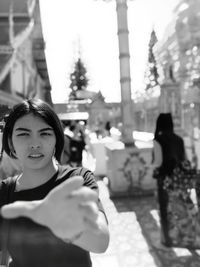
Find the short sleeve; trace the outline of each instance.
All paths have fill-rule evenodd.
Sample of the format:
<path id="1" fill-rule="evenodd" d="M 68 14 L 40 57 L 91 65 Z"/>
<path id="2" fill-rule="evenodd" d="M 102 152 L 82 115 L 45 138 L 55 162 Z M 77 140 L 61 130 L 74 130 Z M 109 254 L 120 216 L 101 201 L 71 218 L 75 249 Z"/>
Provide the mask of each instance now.
<path id="1" fill-rule="evenodd" d="M 77 168 L 77 170 L 75 170 L 76 175 L 79 175 L 83 177 L 84 179 L 84 186 L 90 187 L 92 189 L 97 191 L 98 193 L 98 185 L 95 179 L 95 177 L 93 173 L 89 170 L 85 168 L 84 168 L 80 167 L 82 168 Z"/>

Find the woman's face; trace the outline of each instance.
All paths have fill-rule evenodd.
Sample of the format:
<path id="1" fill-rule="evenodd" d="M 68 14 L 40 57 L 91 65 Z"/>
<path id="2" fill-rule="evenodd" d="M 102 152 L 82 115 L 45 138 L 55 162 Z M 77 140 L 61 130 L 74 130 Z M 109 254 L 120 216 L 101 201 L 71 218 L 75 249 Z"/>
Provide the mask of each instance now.
<path id="1" fill-rule="evenodd" d="M 15 153 L 23 168 L 35 169 L 39 169 L 47 167 L 52 163 L 52 156 L 54 155 L 55 149 L 56 139 L 55 134 L 53 128 L 40 118 L 32 114 L 28 114 L 18 119 L 15 124 L 13 130 L 12 137 L 12 141 Z"/>

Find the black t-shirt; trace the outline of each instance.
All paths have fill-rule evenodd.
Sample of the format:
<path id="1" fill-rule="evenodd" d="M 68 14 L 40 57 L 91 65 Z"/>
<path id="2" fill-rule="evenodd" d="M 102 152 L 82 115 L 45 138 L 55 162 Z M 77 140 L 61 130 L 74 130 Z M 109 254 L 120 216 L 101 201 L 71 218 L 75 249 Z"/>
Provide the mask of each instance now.
<path id="1" fill-rule="evenodd" d="M 72 244 L 68 244 L 58 238 L 46 227 L 40 225 L 25 217 L 21 217 L 16 219 L 10 220 L 10 234 L 8 246 L 8 249 L 13 261 L 10 265 L 12 267 L 88 267 L 92 266 L 89 252 L 79 247 Z M 13 199 L 14 201 L 21 200 L 38 200 L 43 198 L 56 186 L 70 177 L 77 175 L 83 176 L 84 180 L 84 186 L 87 186 L 98 192 L 98 186 L 92 173 L 88 170 L 84 168 L 75 168 L 59 166 L 59 171 L 48 181 L 44 184 L 35 188 L 16 192 L 14 192 Z M 5 204 L 5 187 L 6 179 L 0 183 L 0 207 Z M 2 218 L 0 215 L 0 240 L 2 240 Z M 104 212 L 103 208 L 99 199 L 99 209 Z M 61 178 L 57 179 L 58 173 Z"/>

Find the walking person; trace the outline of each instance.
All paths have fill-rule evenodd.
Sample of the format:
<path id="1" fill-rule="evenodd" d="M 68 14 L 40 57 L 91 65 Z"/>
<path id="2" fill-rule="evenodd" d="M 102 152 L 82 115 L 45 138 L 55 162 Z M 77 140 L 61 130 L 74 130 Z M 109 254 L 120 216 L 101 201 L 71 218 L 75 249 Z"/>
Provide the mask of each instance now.
<path id="1" fill-rule="evenodd" d="M 13 179 L 14 187 L 11 204 L 7 204 L 6 196 L 8 186 L 10 179 L 5 179 L 0 184 L 0 205 L 1 209 L 0 220 L 0 243 L 4 239 L 3 222 L 9 224 L 8 232 L 7 249 L 11 257 L 10 267 L 92 267 L 90 252 L 98 253 L 102 253 L 107 249 L 109 241 L 109 234 L 106 216 L 100 200 L 98 196 L 98 186 L 91 171 L 80 167 L 73 168 L 68 166 L 61 166 L 59 163 L 64 144 L 64 138 L 62 125 L 57 116 L 50 106 L 41 100 L 32 99 L 30 100 L 25 100 L 14 107 L 7 118 L 3 134 L 3 149 L 11 158 L 18 159 L 22 167 L 22 172 Z"/>
<path id="2" fill-rule="evenodd" d="M 157 171 L 158 171 L 156 176 L 157 182 L 157 194 L 159 206 L 161 226 L 161 240 L 164 245 L 169 246 L 171 245 L 169 235 L 169 228 L 167 214 L 167 210 L 168 196 L 166 192 L 163 188 L 163 184 L 166 176 L 171 175 L 177 163 L 182 162 L 185 158 L 185 153 L 184 142 L 182 138 L 176 134 L 174 132 L 173 122 L 171 113 L 161 113 L 157 119 L 155 133 L 153 142 L 154 146 L 153 153 L 153 164 Z"/>
<path id="3" fill-rule="evenodd" d="M 75 166 L 78 167 L 82 166 L 83 154 L 83 150 L 85 149 L 86 145 L 85 139 L 85 135 L 79 122 L 75 122 L 75 124 L 72 124 L 70 128 L 73 134 L 71 138 L 70 139 L 70 162 L 71 166 Z"/>

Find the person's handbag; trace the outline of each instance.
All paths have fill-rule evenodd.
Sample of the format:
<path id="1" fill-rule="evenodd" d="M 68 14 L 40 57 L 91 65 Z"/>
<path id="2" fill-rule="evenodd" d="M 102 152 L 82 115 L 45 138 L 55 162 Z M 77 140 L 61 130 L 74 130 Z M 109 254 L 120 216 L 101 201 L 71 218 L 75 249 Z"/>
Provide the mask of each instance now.
<path id="1" fill-rule="evenodd" d="M 2 234 L 3 232 L 1 243 L 1 248 L 2 248 L 1 252 L 0 263 L 0 267 L 8 267 L 9 265 L 9 261 L 10 257 L 7 248 L 7 243 L 8 245 L 10 227 L 9 222 L 8 220 L 3 219 L 2 226 Z M 13 195 L 15 188 L 17 177 L 10 177 L 7 179 L 6 186 L 6 199 L 7 204 L 12 202 L 13 200 Z"/>
<path id="2" fill-rule="evenodd" d="M 167 237 L 171 246 L 178 247 L 183 247 L 187 248 L 194 249 L 200 248 L 200 210 L 197 191 L 197 185 L 200 178 L 200 171 L 192 167 L 189 161 L 185 159 L 185 161 L 179 163 L 174 169 L 172 174 L 165 177 L 163 184 L 163 192 L 166 196 L 166 203 L 162 203 L 164 204 L 167 212 L 167 216 L 166 220 L 168 236 Z"/>

